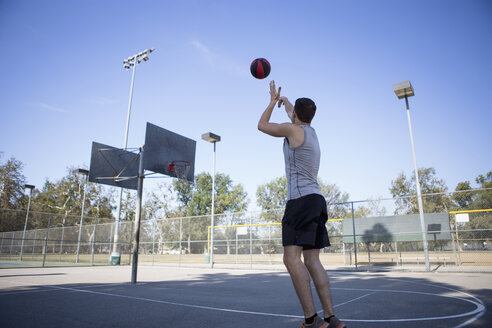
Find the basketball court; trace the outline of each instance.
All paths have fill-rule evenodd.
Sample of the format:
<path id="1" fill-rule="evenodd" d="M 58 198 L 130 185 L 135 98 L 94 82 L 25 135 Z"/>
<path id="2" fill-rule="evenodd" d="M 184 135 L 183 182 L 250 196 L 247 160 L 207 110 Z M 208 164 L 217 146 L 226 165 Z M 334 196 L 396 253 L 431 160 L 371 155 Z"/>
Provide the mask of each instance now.
<path id="1" fill-rule="evenodd" d="M 139 265 L 137 284 L 130 284 L 131 266 L 3 269 L 0 276 L 0 326 L 5 327 L 175 327 L 252 327 L 256 326 L 277 327 L 299 327 L 303 316 L 287 271 L 275 271 L 195 268 Z M 331 281 L 336 314 L 350 327 L 486 327 L 491 319 L 492 294 L 490 274 L 477 273 L 439 273 L 361 272 L 328 271 Z M 317 308 L 321 311 L 321 306 L 317 300 Z"/>

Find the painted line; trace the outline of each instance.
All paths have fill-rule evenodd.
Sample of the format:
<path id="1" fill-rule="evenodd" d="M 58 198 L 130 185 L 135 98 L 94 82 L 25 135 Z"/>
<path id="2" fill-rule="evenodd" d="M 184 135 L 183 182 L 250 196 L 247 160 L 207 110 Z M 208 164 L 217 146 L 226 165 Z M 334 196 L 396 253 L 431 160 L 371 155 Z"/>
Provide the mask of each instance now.
<path id="1" fill-rule="evenodd" d="M 393 293 L 398 293 L 417 294 L 429 296 L 433 296 L 449 298 L 471 303 L 476 306 L 476 309 L 472 311 L 460 314 L 446 316 L 432 317 L 416 318 L 394 319 L 344 319 L 346 318 L 340 319 L 345 321 L 360 322 L 394 322 L 417 321 L 441 320 L 458 318 L 475 315 L 478 313 L 485 311 L 485 306 L 480 303 L 467 299 L 459 297 L 447 295 L 443 295 L 423 292 L 410 291 L 396 290 L 372 289 L 348 288 L 331 288 L 334 289 L 344 290 L 361 291 L 388 292 Z"/>
<path id="2" fill-rule="evenodd" d="M 345 305 L 352 302 L 363 298 L 374 294 L 377 292 L 372 292 L 356 298 L 333 306 L 334 308 Z"/>
<path id="3" fill-rule="evenodd" d="M 4 280 L 2 278 L 1 282 L 5 282 L 18 285 L 22 283 L 22 286 L 28 286 L 41 287 L 50 288 L 52 289 L 40 290 L 26 290 L 22 291 L 4 292 L 0 292 L 0 296 L 7 295 L 23 294 L 30 293 L 51 292 L 56 291 L 54 290 L 52 285 L 46 285 L 46 286 L 28 283 L 14 281 Z M 92 288 L 103 287 L 116 286 L 120 286 L 131 285 L 131 283 L 115 283 L 111 284 L 106 284 L 90 285 L 78 287 L 72 287 L 73 289 Z M 148 284 L 148 282 L 145 282 L 141 283 L 137 283 L 137 285 L 144 285 Z"/>
<path id="4" fill-rule="evenodd" d="M 407 283 L 411 283 L 421 285 L 434 287 L 448 290 L 463 294 L 475 300 L 483 306 L 483 310 L 472 318 L 459 325 L 454 327 L 455 328 L 461 328 L 466 326 L 477 320 L 479 318 L 485 313 L 486 308 L 484 304 L 481 300 L 474 296 L 468 293 L 449 287 L 442 286 L 433 284 L 424 283 L 409 281 L 404 281 Z M 399 282 L 402 280 L 398 280 L 394 278 L 387 278 L 390 280 L 395 280 Z"/>
<path id="5" fill-rule="evenodd" d="M 160 300 L 151 299 L 139 297 L 123 295 L 103 292 L 90 291 L 86 290 L 71 288 L 62 287 L 56 286 L 44 286 L 47 287 L 63 290 L 69 290 L 77 292 L 92 294 L 130 299 L 150 302 L 171 305 L 193 308 L 218 311 L 246 314 L 249 314 L 280 317 L 299 318 L 304 318 L 304 316 L 300 316 L 283 314 L 277 314 L 269 313 L 238 310 L 196 305 L 180 303 Z"/>
<path id="6" fill-rule="evenodd" d="M 342 290 L 361 291 L 372 292 L 347 302 L 333 306 L 335 307 L 343 305 L 373 294 L 377 292 L 396 293 L 416 294 L 449 298 L 471 303 L 475 305 L 476 309 L 472 311 L 460 314 L 436 317 L 416 318 L 390 319 L 359 319 L 341 318 L 342 321 L 353 322 L 398 322 L 419 321 L 442 320 L 460 318 L 470 316 L 475 316 L 466 322 L 467 325 L 482 316 L 486 308 L 480 300 L 466 293 L 446 287 L 441 288 L 452 290 L 470 296 L 479 301 L 477 302 L 464 298 L 453 296 L 436 294 L 423 292 L 396 290 L 374 289 L 350 288 L 335 288 L 332 290 Z M 93 291 L 76 288 L 63 287 L 48 285 L 41 286 L 32 284 L 33 286 L 50 288 L 60 290 L 65 290 L 83 293 L 121 298 L 163 304 L 192 308 L 235 313 L 292 318 L 304 318 L 303 316 L 295 315 L 248 311 L 214 307 L 197 305 L 158 300 L 140 297 L 130 296 L 104 292 Z M 464 323 L 456 327 L 464 327 Z M 442 286 L 433 285 L 437 288 Z"/>

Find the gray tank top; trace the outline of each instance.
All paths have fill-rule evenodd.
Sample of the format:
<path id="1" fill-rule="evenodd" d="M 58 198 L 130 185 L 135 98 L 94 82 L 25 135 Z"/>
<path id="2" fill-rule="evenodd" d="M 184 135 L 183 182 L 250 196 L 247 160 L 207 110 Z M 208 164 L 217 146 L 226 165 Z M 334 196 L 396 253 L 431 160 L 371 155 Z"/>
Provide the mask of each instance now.
<path id="1" fill-rule="evenodd" d="M 313 194 L 320 194 L 319 187 L 317 180 L 320 162 L 320 150 L 317 136 L 315 131 L 311 126 L 305 125 L 301 125 L 304 131 L 304 140 L 302 144 L 295 148 L 291 148 L 287 138 L 284 139 L 283 152 L 284 154 L 285 166 L 288 188 L 288 200 L 299 198 L 306 195 Z"/>

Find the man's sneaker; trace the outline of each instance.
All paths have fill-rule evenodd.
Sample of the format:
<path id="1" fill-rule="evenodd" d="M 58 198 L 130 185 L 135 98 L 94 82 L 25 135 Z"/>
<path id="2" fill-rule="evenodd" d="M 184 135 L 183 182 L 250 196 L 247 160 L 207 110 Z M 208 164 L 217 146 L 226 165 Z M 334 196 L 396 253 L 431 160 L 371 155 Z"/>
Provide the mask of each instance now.
<path id="1" fill-rule="evenodd" d="M 337 318 L 338 317 L 333 316 L 330 320 L 330 324 L 326 327 L 329 328 L 346 328 L 348 327 Z"/>
<path id="2" fill-rule="evenodd" d="M 313 324 L 307 324 L 304 322 L 301 326 L 301 328 L 328 328 L 332 326 L 330 325 L 329 327 L 328 323 L 318 316 L 316 316 Z"/>

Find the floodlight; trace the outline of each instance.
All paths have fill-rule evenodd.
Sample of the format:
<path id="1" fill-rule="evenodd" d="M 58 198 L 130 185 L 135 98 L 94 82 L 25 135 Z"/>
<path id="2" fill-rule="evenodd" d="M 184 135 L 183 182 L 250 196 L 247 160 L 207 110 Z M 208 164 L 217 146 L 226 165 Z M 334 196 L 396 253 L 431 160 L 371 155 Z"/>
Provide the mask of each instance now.
<path id="1" fill-rule="evenodd" d="M 221 137 L 213 133 L 209 132 L 207 133 L 202 134 L 202 139 L 209 142 L 213 143 L 218 142 L 221 140 Z"/>
<path id="2" fill-rule="evenodd" d="M 23 187 L 26 189 L 28 189 L 32 190 L 36 187 L 33 185 L 25 184 Z"/>
<path id="3" fill-rule="evenodd" d="M 404 82 L 396 84 L 393 86 L 395 94 L 396 94 L 399 99 L 403 99 L 402 98 L 414 96 L 414 91 L 410 81 L 405 81 L 407 82 Z"/>
<path id="4" fill-rule="evenodd" d="M 84 169 L 79 168 L 80 169 L 78 169 L 74 172 L 84 175 L 89 175 L 89 171 Z"/>
<path id="5" fill-rule="evenodd" d="M 146 55 L 141 59 L 144 61 L 148 61 L 149 59 L 147 55 Z"/>

